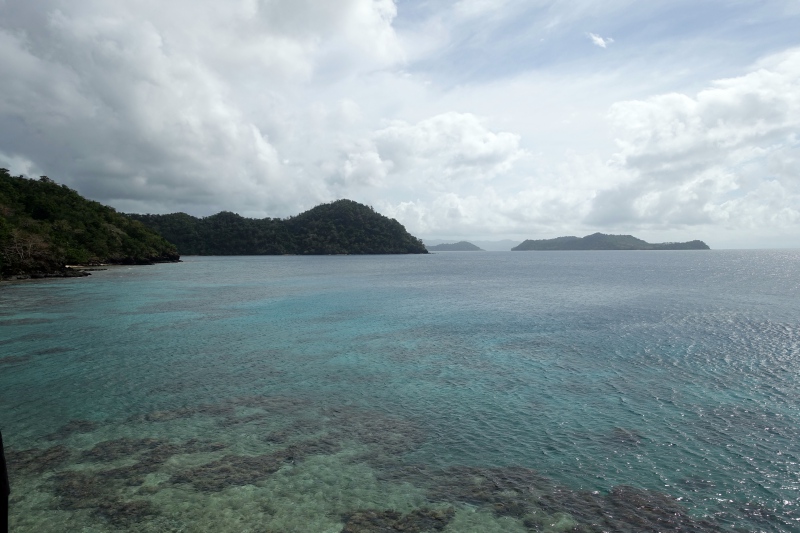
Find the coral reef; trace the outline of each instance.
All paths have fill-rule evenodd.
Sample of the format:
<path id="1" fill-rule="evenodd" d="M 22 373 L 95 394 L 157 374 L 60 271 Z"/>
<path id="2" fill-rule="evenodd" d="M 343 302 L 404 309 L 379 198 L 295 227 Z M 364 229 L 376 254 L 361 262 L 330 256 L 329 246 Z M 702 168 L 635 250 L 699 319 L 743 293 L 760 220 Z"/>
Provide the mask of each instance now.
<path id="1" fill-rule="evenodd" d="M 196 416 L 206 417 L 201 428 L 218 428 L 225 443 L 194 439 L 181 442 L 165 438 L 125 437 L 102 441 L 83 451 L 62 445 L 6 452 L 12 477 L 27 478 L 49 488 L 54 497 L 48 507 L 63 511 L 80 511 L 113 530 L 134 529 L 154 530 L 171 517 L 164 495 L 183 501 L 220 501 L 259 491 L 279 496 L 263 509 L 265 520 L 284 520 L 292 513 L 281 507 L 295 501 L 293 490 L 303 490 L 312 485 L 346 487 L 347 496 L 334 498 L 333 507 L 320 506 L 314 515 L 343 524 L 341 533 L 394 532 L 418 533 L 451 530 L 457 521 L 469 530 L 482 524 L 497 532 L 511 527 L 514 531 L 596 533 L 611 531 L 622 533 L 679 531 L 693 533 L 716 533 L 723 530 L 712 522 L 691 516 L 678 500 L 660 492 L 622 485 L 606 493 L 574 490 L 561 486 L 533 469 L 512 466 L 498 467 L 457 466 L 443 467 L 407 463 L 405 458 L 429 438 L 417 422 L 354 406 L 318 406 L 300 398 L 257 396 L 231 398 L 216 404 L 204 404 L 150 412 L 127 419 L 144 436 L 148 426 L 155 429 L 151 435 L 169 433 L 169 423 Z M 45 438 L 61 442 L 77 434 L 107 433 L 108 429 L 93 421 L 73 419 Z M 608 445 L 630 447 L 642 446 L 643 437 L 630 430 L 615 427 L 605 435 Z M 753 523 L 770 524 L 779 518 L 775 511 L 755 501 L 739 511 Z M 391 503 L 371 498 L 377 487 L 409 487 L 416 499 Z M 341 478 L 339 469 L 360 469 L 362 477 Z M 232 435 L 248 435 L 248 446 L 240 446 Z M 709 483 L 701 478 L 687 478 L 685 485 Z M 321 472 L 327 472 L 327 481 L 320 481 Z"/>
<path id="2" fill-rule="evenodd" d="M 340 533 L 393 533 L 397 532 L 416 533 L 442 531 L 454 517 L 456 511 L 452 508 L 440 509 L 423 509 L 415 510 L 405 515 L 393 510 L 385 510 L 381 511 L 369 510 L 357 511 L 344 517 L 345 525 Z"/>
<path id="3" fill-rule="evenodd" d="M 64 445 L 58 445 L 48 448 L 35 448 L 18 451 L 11 449 L 6 450 L 6 458 L 10 476 L 14 478 L 21 475 L 42 474 L 53 470 L 58 467 L 62 466 L 71 456 L 70 450 Z"/>
<path id="4" fill-rule="evenodd" d="M 232 486 L 254 484 L 265 479 L 286 464 L 301 461 L 310 455 L 331 454 L 339 450 L 339 445 L 332 441 L 323 439 L 314 441 L 306 441 L 292 445 L 282 450 L 276 452 L 254 456 L 226 455 L 220 459 L 186 470 L 172 476 L 170 482 L 176 484 L 189 484 L 198 490 L 206 492 L 217 492 Z"/>
<path id="5" fill-rule="evenodd" d="M 54 488 L 54 492 L 58 497 L 56 508 L 60 510 L 71 510 L 90 509 L 94 516 L 108 521 L 117 526 L 126 526 L 157 514 L 151 502 L 144 500 L 123 500 L 117 495 L 118 491 L 110 478 L 89 472 L 67 470 L 56 474 L 52 480 Z"/>
<path id="6" fill-rule="evenodd" d="M 45 438 L 52 441 L 64 440 L 75 434 L 85 433 L 89 433 L 95 430 L 99 427 L 99 424 L 95 422 L 87 420 L 72 420 L 54 432 L 48 435 Z"/>
<path id="7" fill-rule="evenodd" d="M 21 356 L 8 356 L 0 358 L 0 366 L 8 366 L 25 363 L 31 360 L 31 356 L 27 355 Z"/>
<path id="8" fill-rule="evenodd" d="M 607 494 L 585 491 L 575 491 L 560 486 L 534 470 L 514 467 L 482 468 L 460 466 L 437 470 L 417 465 L 397 470 L 391 474 L 393 480 L 406 480 L 417 485 L 428 487 L 429 501 L 454 504 L 463 503 L 489 509 L 497 516 L 506 516 L 519 519 L 529 531 L 540 531 L 553 522 L 561 522 L 565 530 L 583 533 L 599 533 L 605 531 L 613 531 L 622 533 L 674 531 L 699 532 L 717 532 L 723 530 L 709 521 L 692 517 L 678 501 L 666 494 L 623 485 L 615 487 Z"/>

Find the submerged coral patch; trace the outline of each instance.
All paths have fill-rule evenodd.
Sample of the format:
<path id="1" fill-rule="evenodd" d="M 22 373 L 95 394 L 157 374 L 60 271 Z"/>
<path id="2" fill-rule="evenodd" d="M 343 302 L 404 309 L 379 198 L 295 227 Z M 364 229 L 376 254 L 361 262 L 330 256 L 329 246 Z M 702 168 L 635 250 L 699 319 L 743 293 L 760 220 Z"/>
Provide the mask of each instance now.
<path id="1" fill-rule="evenodd" d="M 364 409 L 352 407 L 326 408 L 321 413 L 332 434 L 337 438 L 343 440 L 353 440 L 372 447 L 375 453 L 396 457 L 415 449 L 425 442 L 427 436 L 415 422 L 406 419 L 389 417 Z"/>
<path id="2" fill-rule="evenodd" d="M 94 515 L 110 522 L 116 526 L 127 526 L 153 516 L 157 514 L 151 502 L 137 499 L 124 501 L 120 500 L 109 500 L 101 503 L 94 511 Z"/>
<path id="3" fill-rule="evenodd" d="M 125 500 L 120 498 L 118 488 L 114 484 L 112 479 L 101 474 L 81 471 L 64 471 L 55 475 L 52 480 L 55 494 L 58 498 L 54 508 L 60 510 L 77 510 L 86 509 L 91 510 L 93 515 L 110 522 L 117 526 L 126 526 L 150 516 L 156 514 L 152 503 L 146 500 Z"/>
<path id="4" fill-rule="evenodd" d="M 644 439 L 644 437 L 634 430 L 618 427 L 613 427 L 609 436 L 610 443 L 621 445 L 624 447 L 635 447 L 640 445 Z"/>
<path id="5" fill-rule="evenodd" d="M 584 491 L 574 491 L 562 488 L 540 495 L 536 503 L 549 513 L 567 513 L 581 525 L 581 531 L 597 532 L 610 531 L 625 533 L 675 531 L 714 533 L 723 531 L 720 527 L 705 519 L 692 517 L 684 507 L 675 499 L 663 493 L 623 485 L 616 487 L 606 494 Z"/>
<path id="6" fill-rule="evenodd" d="M 218 422 L 217 425 L 222 428 L 231 428 L 249 424 L 255 422 L 264 421 L 265 417 L 265 413 L 255 413 L 241 417 L 228 417 Z"/>
<path id="7" fill-rule="evenodd" d="M 301 419 L 290 423 L 284 427 L 274 431 L 270 431 L 267 435 L 263 437 L 264 441 L 271 444 L 282 444 L 303 435 L 307 435 L 319 432 L 323 430 L 324 426 L 319 420 L 313 419 Z"/>
<path id="8" fill-rule="evenodd" d="M 109 479 L 94 472 L 67 470 L 55 474 L 51 480 L 55 495 L 59 498 L 55 508 L 70 510 L 93 508 L 100 506 L 107 498 L 111 497 L 112 487 L 109 486 Z"/>
<path id="9" fill-rule="evenodd" d="M 485 468 L 458 466 L 440 470 L 428 469 L 420 467 L 407 471 L 416 482 L 429 485 L 428 496 L 432 501 L 451 502 L 455 501 L 476 505 L 489 505 L 497 514 L 521 516 L 532 508 L 534 496 L 542 492 L 552 490 L 553 483 L 533 469 L 511 467 L 499 468 Z"/>
<path id="10" fill-rule="evenodd" d="M 609 526 L 624 531 L 623 527 L 630 531 L 663 531 L 667 530 L 680 531 L 723 531 L 719 527 L 709 521 L 692 517 L 684 507 L 674 498 L 666 494 L 656 491 L 650 491 L 629 486 L 623 485 L 614 488 L 606 496 L 606 501 L 610 503 L 605 514 Z"/>
<path id="11" fill-rule="evenodd" d="M 114 440 L 101 442 L 82 455 L 82 459 L 94 462 L 110 462 L 125 458 L 134 458 L 138 459 L 133 465 L 113 468 L 102 471 L 102 475 L 124 481 L 128 485 L 141 485 L 147 474 L 157 471 L 159 467 L 174 455 L 222 451 L 226 447 L 224 444 L 203 442 L 193 439 L 183 443 L 177 444 L 162 440 L 150 438 L 138 439 L 123 438 Z"/>
<path id="12" fill-rule="evenodd" d="M 708 520 L 693 517 L 677 500 L 663 493 L 627 486 L 618 486 L 607 493 L 571 490 L 560 486 L 534 470 L 514 467 L 484 468 L 460 466 L 441 469 L 433 469 L 419 465 L 387 472 L 393 481 L 405 480 L 419 486 L 428 486 L 427 498 L 434 503 L 466 504 L 490 511 L 497 517 L 508 517 L 520 520 L 529 531 L 570 531 L 588 533 L 611 531 L 622 533 L 677 531 L 716 533 L 723 530 Z"/>
<path id="13" fill-rule="evenodd" d="M 8 366 L 26 363 L 32 358 L 28 355 L 23 356 L 8 356 L 0 358 L 0 366 Z"/>
<path id="14" fill-rule="evenodd" d="M 213 416 L 233 416 L 235 413 L 234 407 L 226 404 L 219 405 L 209 404 L 201 404 L 201 405 L 190 407 L 182 407 L 171 409 L 153 411 L 143 414 L 139 414 L 129 417 L 128 421 L 137 423 L 146 422 L 166 422 L 181 419 L 190 418 L 198 415 Z"/>
<path id="15" fill-rule="evenodd" d="M 49 481 L 56 499 L 52 505 L 53 509 L 74 511 L 83 509 L 90 510 L 93 516 L 111 523 L 114 527 L 121 528 L 156 515 L 157 511 L 149 499 L 129 499 L 130 487 L 143 485 L 146 475 L 156 472 L 173 455 L 220 451 L 226 445 L 192 440 L 178 444 L 156 438 L 121 438 L 101 442 L 78 456 L 80 460 L 92 465 L 112 462 L 124 459 L 136 459 L 132 465 L 102 469 L 63 470 L 53 475 Z M 140 491 L 145 496 L 151 491 Z"/>
<path id="16" fill-rule="evenodd" d="M 419 533 L 439 531 L 443 531 L 454 516 L 456 511 L 452 508 L 440 509 L 431 509 L 421 508 L 406 514 L 402 514 L 393 510 L 376 511 L 370 510 L 357 511 L 344 516 L 345 524 L 340 533 L 392 533 L 396 532 Z"/>
<path id="17" fill-rule="evenodd" d="M 127 438 L 122 438 L 113 440 L 104 441 L 97 444 L 91 449 L 85 452 L 81 456 L 83 460 L 94 461 L 103 461 L 108 462 L 130 457 L 141 452 L 154 450 L 167 443 L 158 439 L 150 438 L 137 439 Z"/>
<path id="18" fill-rule="evenodd" d="M 284 397 L 250 396 L 225 400 L 220 403 L 153 411 L 131 418 L 140 437 L 122 437 L 98 442 L 82 452 L 64 446 L 8 452 L 9 464 L 15 476 L 40 476 L 54 497 L 48 508 L 92 516 L 101 530 L 156 530 L 168 521 L 167 501 L 191 502 L 192 506 L 214 505 L 251 494 L 273 494 L 262 509 L 266 530 L 290 523 L 299 490 L 329 491 L 331 502 L 314 503 L 307 517 L 319 517 L 318 527 L 341 527 L 342 533 L 457 531 L 458 526 L 470 531 L 515 531 L 597 533 L 612 531 L 623 533 L 673 531 L 717 533 L 722 530 L 705 520 L 692 517 L 679 501 L 658 492 L 621 485 L 606 493 L 566 489 L 534 469 L 518 467 L 434 466 L 406 463 L 409 454 L 425 443 L 428 435 L 416 421 L 356 406 L 317 406 L 305 400 Z M 216 428 L 224 443 L 193 439 L 181 442 L 157 436 L 174 427 L 165 423 L 196 416 L 205 418 L 199 427 Z M 98 423 L 86 420 L 72 420 L 47 437 L 53 441 L 98 430 Z M 635 447 L 643 438 L 633 431 L 617 428 L 608 433 L 610 442 Z M 775 512 L 753 503 L 747 516 L 755 523 L 776 520 Z M 362 487 L 415 494 L 414 498 L 383 500 Z M 357 485 L 322 464 L 363 473 Z M 237 442 L 237 435 L 247 436 L 246 443 Z M 303 531 L 292 525 L 286 531 Z"/>
<path id="19" fill-rule="evenodd" d="M 270 454 L 256 456 L 245 456 L 227 455 L 220 459 L 173 475 L 170 481 L 176 484 L 189 484 L 198 490 L 206 492 L 216 492 L 221 491 L 231 486 L 253 484 L 264 479 L 271 474 L 275 472 L 285 463 L 286 457 Z"/>
<path id="20" fill-rule="evenodd" d="M 193 439 L 183 442 L 147 436 L 118 438 L 99 442 L 87 450 L 75 451 L 64 446 L 8 452 L 9 464 L 17 474 L 48 474 L 43 478 L 54 497 L 48 508 L 93 516 L 101 530 L 156 530 L 168 516 L 165 497 L 201 506 L 259 492 L 276 495 L 262 510 L 270 528 L 289 519 L 296 495 L 285 488 L 320 491 L 334 486 L 333 503 L 319 504 L 307 516 L 319 516 L 320 524 L 332 521 L 345 533 L 456 531 L 457 522 L 469 530 L 514 531 L 598 533 L 606 531 L 625 533 L 676 531 L 717 533 L 721 530 L 705 520 L 692 517 L 677 500 L 660 493 L 621 485 L 608 493 L 569 490 L 530 468 L 457 466 L 439 468 L 421 464 L 409 465 L 404 458 L 426 441 L 427 435 L 416 422 L 355 406 L 319 407 L 293 398 L 254 396 L 195 406 L 147 413 L 136 418 L 136 429 L 146 436 L 147 425 L 175 420 L 201 414 L 212 421 L 208 427 L 224 428 L 218 437 L 228 439 L 233 432 L 251 435 L 248 447 Z M 416 494 L 413 500 L 387 502 L 371 496 L 333 471 L 325 479 L 319 466 L 334 464 L 364 472 L 363 486 L 398 489 Z M 98 429 L 98 423 L 73 419 L 47 438 L 61 439 Z M 621 430 L 612 432 L 613 440 L 635 446 L 640 437 L 631 431 Z M 774 512 L 754 505 L 749 515 L 754 522 L 775 520 Z M 229 446 L 238 450 L 220 456 Z M 293 526 L 286 531 L 302 531 Z"/>
<path id="21" fill-rule="evenodd" d="M 44 349 L 36 351 L 34 355 L 47 355 L 63 353 L 73 351 L 73 348 L 60 346 L 53 347 Z"/>
<path id="22" fill-rule="evenodd" d="M 40 474 L 45 473 L 63 465 L 72 455 L 69 449 L 63 445 L 58 445 L 47 448 L 36 448 L 18 451 L 11 449 L 5 450 L 7 464 L 11 478 L 21 475 Z"/>
<path id="23" fill-rule="evenodd" d="M 99 424 L 95 422 L 87 420 L 72 420 L 53 433 L 49 434 L 45 438 L 49 440 L 64 440 L 75 434 L 89 433 L 95 430 L 99 427 Z"/>
<path id="24" fill-rule="evenodd" d="M 309 401 L 305 399 L 285 396 L 274 396 L 252 395 L 233 398 L 229 401 L 230 405 L 258 408 L 274 414 L 281 413 L 291 414 L 296 412 L 298 408 L 309 405 Z"/>
<path id="25" fill-rule="evenodd" d="M 227 455 L 219 459 L 184 471 L 172 476 L 170 481 L 175 484 L 189 484 L 198 490 L 205 492 L 216 492 L 221 491 L 229 487 L 254 484 L 265 479 L 285 465 L 300 461 L 312 455 L 327 455 L 335 453 L 340 448 L 338 443 L 325 439 L 299 442 L 277 452 L 253 456 Z"/>

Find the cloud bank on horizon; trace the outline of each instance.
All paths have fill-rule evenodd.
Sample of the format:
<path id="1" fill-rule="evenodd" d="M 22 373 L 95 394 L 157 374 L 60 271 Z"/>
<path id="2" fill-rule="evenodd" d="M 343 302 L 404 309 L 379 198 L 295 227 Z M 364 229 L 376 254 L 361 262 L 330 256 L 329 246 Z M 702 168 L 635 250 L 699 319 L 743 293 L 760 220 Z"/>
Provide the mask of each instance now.
<path id="1" fill-rule="evenodd" d="M 323 202 L 345 197 L 368 204 L 403 223 L 414 234 L 425 238 L 523 239 L 595 232 L 631 233 L 651 241 L 703 239 L 714 247 L 800 246 L 800 36 L 800 4 L 791 0 L 726 2 L 653 1 L 463 0 L 433 3 L 416 0 L 282 0 L 97 2 L 93 0 L 0 2 L 0 165 L 17 174 L 48 176 L 121 211 L 160 213 L 183 211 L 202 217 L 224 209 L 255 217 L 292 215 Z"/>

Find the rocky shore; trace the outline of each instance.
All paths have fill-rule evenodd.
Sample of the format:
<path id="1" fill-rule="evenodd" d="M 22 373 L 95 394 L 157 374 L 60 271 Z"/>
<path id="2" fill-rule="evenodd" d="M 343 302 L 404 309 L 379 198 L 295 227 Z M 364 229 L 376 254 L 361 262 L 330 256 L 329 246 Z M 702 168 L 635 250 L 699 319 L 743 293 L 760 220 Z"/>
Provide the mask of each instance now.
<path id="1" fill-rule="evenodd" d="M 170 258 L 162 257 L 150 259 L 132 258 L 127 258 L 117 261 L 103 263 L 95 262 L 83 265 L 65 265 L 45 270 L 41 269 L 32 270 L 27 272 L 20 272 L 0 277 L 0 281 L 17 281 L 32 280 L 54 278 L 74 278 L 91 276 L 91 272 L 108 270 L 109 267 L 135 265 L 153 265 L 159 263 L 174 263 L 181 262 L 177 255 L 175 258 Z"/>

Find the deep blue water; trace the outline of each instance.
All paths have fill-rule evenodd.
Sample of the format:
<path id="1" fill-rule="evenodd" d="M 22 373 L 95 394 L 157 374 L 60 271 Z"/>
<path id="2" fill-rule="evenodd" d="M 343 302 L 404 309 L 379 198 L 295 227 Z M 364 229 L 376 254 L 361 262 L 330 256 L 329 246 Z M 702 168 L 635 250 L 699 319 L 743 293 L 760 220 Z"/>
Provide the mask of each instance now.
<path id="1" fill-rule="evenodd" d="M 800 251 L 442 253 L 423 256 L 382 256 L 185 258 L 184 263 L 110 269 L 82 279 L 0 285 L 0 422 L 12 471 L 11 531 L 341 531 L 358 531 L 366 510 L 386 511 L 380 521 L 419 519 L 421 530 L 468 531 L 539 531 L 668 530 L 677 512 L 685 531 L 800 531 Z"/>

